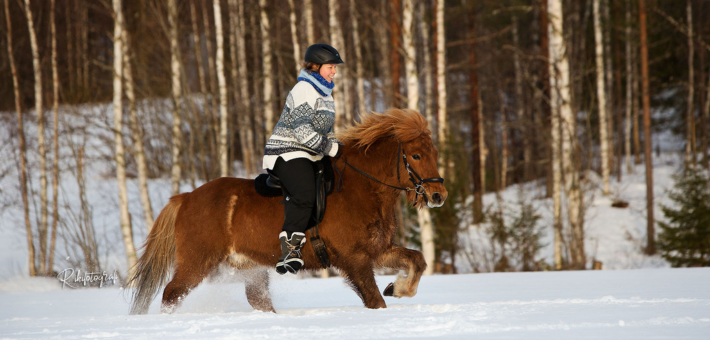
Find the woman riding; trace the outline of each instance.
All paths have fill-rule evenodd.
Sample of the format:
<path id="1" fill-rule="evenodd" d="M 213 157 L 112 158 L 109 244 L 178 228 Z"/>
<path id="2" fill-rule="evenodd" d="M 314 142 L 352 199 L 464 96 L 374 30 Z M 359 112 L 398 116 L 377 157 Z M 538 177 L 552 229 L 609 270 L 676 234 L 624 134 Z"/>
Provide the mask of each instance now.
<path id="1" fill-rule="evenodd" d="M 307 49 L 297 83 L 289 93 L 281 116 L 265 146 L 265 153 L 262 167 L 278 178 L 288 194 L 285 198 L 285 219 L 282 230 L 279 236 L 282 253 L 276 266 L 276 271 L 281 274 L 298 272 L 304 265 L 300 251 L 306 241 L 305 234 L 316 199 L 315 177 L 313 163 L 326 156 L 339 157 L 341 150 L 333 132 L 335 113 L 332 91 L 334 86 L 333 79 L 336 73 L 336 64 L 344 63 L 337 51 L 332 46 L 325 44 L 314 44 Z"/>

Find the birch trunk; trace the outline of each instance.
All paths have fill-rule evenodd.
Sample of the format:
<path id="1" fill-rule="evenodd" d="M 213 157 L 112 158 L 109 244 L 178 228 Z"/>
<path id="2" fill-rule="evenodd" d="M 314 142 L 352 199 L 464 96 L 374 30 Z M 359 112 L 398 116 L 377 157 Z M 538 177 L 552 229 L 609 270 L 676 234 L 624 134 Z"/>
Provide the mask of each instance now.
<path id="1" fill-rule="evenodd" d="M 51 10 L 50 15 L 51 43 L 51 56 L 52 72 L 53 94 L 53 151 L 54 155 L 52 169 L 53 173 L 52 186 L 52 209 L 53 215 L 47 266 L 43 274 L 51 277 L 54 260 L 54 254 L 56 243 L 56 233 L 59 216 L 58 213 L 58 193 L 59 171 L 59 143 L 58 114 L 59 92 L 59 82 L 57 66 L 57 46 L 55 18 L 55 6 L 56 0 L 51 0 L 50 6 Z"/>
<path id="2" fill-rule="evenodd" d="M 210 105 L 207 104 L 207 93 L 208 93 L 204 71 L 204 63 L 202 57 L 202 47 L 199 30 L 197 22 L 196 9 L 193 0 L 189 1 L 191 18 L 191 22 L 193 30 L 193 42 L 195 46 L 195 52 L 200 90 L 200 98 L 203 100 L 202 105 L 203 111 L 207 113 L 208 117 L 211 115 Z M 197 137 L 202 174 L 202 178 L 206 183 L 209 179 L 209 175 L 207 169 L 207 165 L 205 143 L 205 138 L 201 137 L 202 131 L 201 129 L 202 125 L 201 113 L 196 113 L 194 119 L 199 131 L 193 131 L 193 133 L 201 133 Z"/>
<path id="3" fill-rule="evenodd" d="M 138 185 L 140 194 L 140 198 L 143 209 L 144 215 L 145 226 L 148 231 L 152 228 L 154 220 L 152 206 L 149 194 L 147 181 L 148 177 L 148 168 L 143 141 L 143 134 L 137 113 L 135 93 L 135 82 L 132 74 L 130 38 L 126 27 L 122 27 L 123 63 L 123 75 L 125 83 L 125 91 L 129 104 L 129 120 L 138 175 Z"/>
<path id="4" fill-rule="evenodd" d="M 227 93 L 227 88 L 224 65 L 224 37 L 222 23 L 221 7 L 220 0 L 214 0 L 213 3 L 217 51 L 216 56 L 216 64 L 219 94 L 220 124 L 219 143 L 220 177 L 228 177 L 230 173 L 229 164 L 229 157 L 227 144 L 228 128 L 228 123 L 227 104 L 228 100 Z"/>
<path id="5" fill-rule="evenodd" d="M 403 0 L 403 14 L 402 27 L 403 45 L 405 53 L 405 76 L 407 87 L 407 108 L 415 111 L 419 111 L 419 83 L 417 73 L 417 59 L 413 36 L 414 32 L 413 24 L 414 8 L 414 0 Z"/>
<path id="6" fill-rule="evenodd" d="M 447 95 L 446 82 L 446 48 L 444 20 L 444 0 L 437 0 L 436 8 L 437 32 L 436 31 L 437 37 L 436 51 L 437 59 L 437 68 L 436 72 L 437 78 L 437 87 L 438 123 L 437 136 L 439 147 L 439 149 L 443 151 L 443 145 L 445 145 L 446 137 L 447 107 L 446 101 Z"/>
<path id="7" fill-rule="evenodd" d="M 628 173 L 633 173 L 633 168 L 631 164 L 631 137 L 633 106 L 633 82 L 635 82 L 632 62 L 631 31 L 631 2 L 627 0 L 625 17 L 626 21 L 625 34 L 626 72 L 627 82 L 626 81 L 625 122 L 625 140 L 626 168 Z"/>
<path id="8" fill-rule="evenodd" d="M 308 42 L 307 42 L 309 46 L 315 43 L 314 25 L 313 18 L 313 11 L 312 0 L 304 0 L 304 13 L 306 24 L 306 29 Z"/>
<path id="9" fill-rule="evenodd" d="M 207 1 L 202 1 L 202 8 L 203 22 L 205 33 L 205 42 L 208 60 L 208 71 L 210 90 L 210 99 L 211 107 L 210 109 L 211 127 L 214 138 L 213 143 L 213 150 L 218 152 L 219 126 L 219 120 L 216 113 L 218 109 L 217 96 L 218 89 L 214 53 L 212 43 L 212 37 L 209 16 L 209 11 L 207 7 Z"/>
<path id="10" fill-rule="evenodd" d="M 552 147 L 561 147 L 562 170 L 555 170 L 556 183 L 560 182 L 562 172 L 565 176 L 564 181 L 565 192 L 568 202 L 568 216 L 573 242 L 572 247 L 572 263 L 575 268 L 580 269 L 584 268 L 585 263 L 584 244 L 584 235 L 579 214 L 581 205 L 581 196 L 579 190 L 577 169 L 573 162 L 574 156 L 574 147 L 576 124 L 570 105 L 570 83 L 569 66 L 566 43 L 563 37 L 563 14 L 561 0 L 549 0 L 550 54 L 551 59 L 550 68 L 551 79 L 556 87 L 552 92 L 551 101 L 560 117 L 558 122 L 561 132 L 558 138 L 558 143 Z M 553 144 L 557 134 L 553 117 Z M 555 192 L 552 196 L 558 196 L 560 192 Z M 553 167 L 560 167 L 556 163 Z M 558 188 L 560 184 L 555 184 Z"/>
<path id="11" fill-rule="evenodd" d="M 35 84 L 34 88 L 35 94 L 35 110 L 37 115 L 38 127 L 38 134 L 40 177 L 40 220 L 39 231 L 40 263 L 39 274 L 44 273 L 46 268 L 48 213 L 46 156 L 45 139 L 45 123 L 43 101 L 41 64 L 34 26 L 30 0 L 25 0 L 25 12 L 28 23 L 28 27 L 30 38 Z"/>
<path id="12" fill-rule="evenodd" d="M 288 0 L 290 9 L 289 19 L 290 22 L 291 34 L 295 66 L 296 74 L 300 72 L 301 67 L 300 63 L 303 57 L 301 54 L 300 43 L 299 43 L 297 27 L 297 18 L 295 5 L 293 0 Z"/>
<path id="13" fill-rule="evenodd" d="M 691 1 L 687 0 L 686 9 L 687 13 L 688 29 L 688 79 L 687 130 L 686 155 L 686 167 L 691 164 L 691 167 L 695 167 L 697 160 L 695 146 L 695 126 L 694 103 L 694 51 L 693 32 L 692 9 Z"/>
<path id="14" fill-rule="evenodd" d="M 614 107 L 613 70 L 611 44 L 611 34 L 612 28 L 610 20 L 610 0 L 603 0 L 600 8 L 602 17 L 601 23 L 603 39 L 604 55 L 604 72 L 606 88 L 606 101 L 607 123 L 607 150 L 609 169 L 613 169 L 615 165 L 614 149 L 614 120 L 615 112 Z"/>
<path id="15" fill-rule="evenodd" d="M 230 21 L 229 39 L 230 45 L 230 57 L 232 61 L 231 73 L 234 96 L 234 106 L 237 110 L 236 115 L 237 119 L 236 124 L 239 132 L 239 136 L 242 155 L 247 178 L 251 178 L 254 168 L 252 162 L 252 153 L 253 149 L 248 146 L 243 116 L 249 114 L 249 112 L 242 110 L 240 103 L 250 100 L 247 96 L 240 99 L 240 92 L 237 90 L 239 81 L 239 70 L 237 58 L 239 29 L 239 21 L 241 20 L 238 15 L 237 0 L 229 0 L 228 4 L 229 8 L 228 10 Z"/>
<path id="16" fill-rule="evenodd" d="M 182 148 L 181 117 L 181 111 L 182 95 L 180 71 L 180 62 L 178 28 L 178 10 L 176 0 L 168 0 L 169 37 L 171 53 L 171 83 L 173 104 L 172 135 L 172 166 L 171 173 L 172 195 L 177 195 L 179 191 L 181 172 L 180 156 Z"/>
<path id="17" fill-rule="evenodd" d="M 17 111 L 20 161 L 20 186 L 23 205 L 27 241 L 28 245 L 28 264 L 30 277 L 38 275 L 35 259 L 35 249 L 33 241 L 33 237 L 28 198 L 26 146 L 22 113 L 20 89 L 18 75 L 15 63 L 13 48 L 11 18 L 9 8 L 9 0 L 3 0 L 6 19 L 7 31 L 6 30 L 8 57 L 12 76 L 16 113 Z"/>
<path id="18" fill-rule="evenodd" d="M 333 96 L 335 100 L 335 126 L 345 126 L 349 125 L 351 115 L 349 110 L 350 94 L 348 90 L 349 86 L 348 76 L 346 67 L 341 67 L 338 71 L 339 75 L 333 90 Z M 345 57 L 345 45 L 338 15 L 339 9 L 339 1 L 335 0 L 328 0 L 329 16 L 330 38 L 332 46 L 341 51 L 341 56 Z"/>
<path id="19" fill-rule="evenodd" d="M 430 129 L 434 129 L 434 87 L 431 69 L 432 69 L 430 38 L 430 25 L 424 18 L 424 13 L 427 9 L 426 1 L 420 1 L 417 11 L 417 19 L 421 36 L 421 42 L 423 46 L 423 66 L 422 73 L 424 76 L 425 97 L 424 110 L 426 114 L 428 125 Z"/>
<path id="20" fill-rule="evenodd" d="M 607 110 L 608 108 L 606 94 L 605 73 L 604 39 L 602 29 L 602 24 L 600 10 L 600 0 L 594 0 L 593 6 L 594 10 L 594 24 L 595 48 L 597 97 L 598 101 L 600 136 L 601 162 L 602 171 L 603 189 L 603 195 L 609 195 L 610 191 L 609 176 L 610 176 L 608 127 L 607 116 Z"/>
<path id="21" fill-rule="evenodd" d="M 126 182 L 125 156 L 122 132 L 123 111 L 122 96 L 123 92 L 122 88 L 123 66 L 122 62 L 123 44 L 122 32 L 124 23 L 122 4 L 122 0 L 113 0 L 113 8 L 115 16 L 114 31 L 114 53 L 113 98 L 114 131 L 115 151 L 116 173 L 118 185 L 120 217 L 121 230 L 129 268 L 129 276 L 134 272 L 137 261 L 132 232 L 131 219 L 128 208 L 128 202 Z"/>
<path id="22" fill-rule="evenodd" d="M 250 55 L 254 70 L 250 84 L 253 84 L 253 102 L 257 104 L 254 108 L 254 123 L 255 145 L 256 149 L 263 152 L 268 135 L 265 137 L 264 121 L 262 108 L 263 104 L 261 94 L 264 87 L 263 78 L 263 71 L 259 73 L 260 67 L 264 63 L 263 58 L 263 51 L 261 51 L 260 42 L 257 32 L 261 32 L 259 20 L 261 16 L 253 14 L 249 15 L 244 12 L 249 17 L 249 32 L 251 32 L 251 49 L 252 55 Z M 260 10 L 258 6 L 256 10 Z"/>
<path id="23" fill-rule="evenodd" d="M 364 74 L 364 68 L 362 62 L 361 39 L 360 41 L 359 27 L 357 9 L 355 4 L 355 0 L 349 0 L 350 8 L 353 37 L 353 43 L 355 51 L 356 63 L 356 70 L 355 74 L 358 99 L 358 115 L 367 112 L 365 105 Z"/>
<path id="24" fill-rule="evenodd" d="M 236 38 L 238 60 L 244 61 L 238 63 L 238 67 L 240 86 L 239 85 L 241 95 L 243 112 L 240 116 L 240 134 L 244 135 L 243 143 L 246 143 L 246 148 L 250 151 L 251 163 L 251 173 L 257 173 L 257 166 L 258 162 L 257 158 L 260 154 L 255 147 L 252 126 L 252 113 L 249 92 L 249 78 L 245 60 L 247 60 L 246 53 L 245 37 L 246 31 L 243 3 L 242 1 L 237 1 L 237 14 L 238 22 Z"/>
<path id="25" fill-rule="evenodd" d="M 273 131 L 274 123 L 273 94 L 273 80 L 272 76 L 273 70 L 271 49 L 270 26 L 269 20 L 266 9 L 266 0 L 259 0 L 261 23 L 261 36 L 262 44 L 263 66 L 263 77 L 264 83 L 263 87 L 264 95 L 264 113 L 265 122 L 264 137 L 265 135 L 264 143 L 268 137 L 268 135 Z"/>
<path id="26" fill-rule="evenodd" d="M 643 106 L 644 144 L 644 150 L 646 173 L 647 199 L 646 205 L 647 211 L 647 244 L 645 250 L 647 254 L 651 255 L 656 253 L 655 240 L 655 236 L 653 179 L 652 139 L 651 130 L 650 107 L 649 72 L 647 37 L 646 28 L 646 4 L 645 0 L 639 0 L 639 22 L 641 53 L 641 76 L 643 92 L 642 95 Z"/>
<path id="27" fill-rule="evenodd" d="M 523 165 L 524 173 L 523 177 L 526 182 L 530 177 L 531 142 L 530 144 L 527 131 L 527 124 L 525 120 L 525 108 L 523 86 L 523 73 L 520 61 L 520 50 L 518 27 L 519 26 L 517 16 L 513 16 L 512 30 L 514 46 L 516 50 L 513 55 L 514 59 L 515 79 L 516 109 L 517 123 L 523 146 Z"/>

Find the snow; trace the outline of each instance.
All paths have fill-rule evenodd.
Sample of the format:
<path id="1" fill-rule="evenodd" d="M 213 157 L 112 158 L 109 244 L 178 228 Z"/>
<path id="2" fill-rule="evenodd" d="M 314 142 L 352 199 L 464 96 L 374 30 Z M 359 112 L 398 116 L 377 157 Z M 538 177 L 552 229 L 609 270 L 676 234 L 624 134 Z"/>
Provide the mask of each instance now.
<path id="1" fill-rule="evenodd" d="M 19 291 L 5 283 L 0 284 L 0 339 L 69 339 L 102 338 L 133 339 L 280 339 L 294 337 L 306 339 L 472 339 L 574 339 L 597 338 L 640 339 L 706 339 L 710 331 L 710 290 L 706 289 L 710 278 L 710 268 L 694 269 L 663 269 L 438 275 L 423 278 L 417 295 L 409 299 L 386 298 L 388 309 L 366 310 L 356 295 L 339 278 L 291 280 L 275 280 L 270 286 L 277 314 L 254 311 L 245 300 L 243 283 L 204 283 L 189 295 L 175 314 L 159 314 L 159 298 L 152 304 L 148 315 L 128 315 L 127 292 L 116 288 L 62 289 L 59 283 L 50 279 L 26 279 L 34 282 L 32 290 Z M 390 276 L 378 276 L 377 281 L 381 288 L 394 279 Z"/>

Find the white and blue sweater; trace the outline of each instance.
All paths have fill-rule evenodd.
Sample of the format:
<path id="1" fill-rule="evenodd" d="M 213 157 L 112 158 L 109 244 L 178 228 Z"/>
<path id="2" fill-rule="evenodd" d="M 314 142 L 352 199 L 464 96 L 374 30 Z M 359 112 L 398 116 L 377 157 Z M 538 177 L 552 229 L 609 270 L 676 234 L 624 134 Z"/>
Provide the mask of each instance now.
<path id="1" fill-rule="evenodd" d="M 297 158 L 306 158 L 312 161 L 321 160 L 325 155 L 336 156 L 338 148 L 338 142 L 333 132 L 335 117 L 334 103 L 332 93 L 333 83 L 329 83 L 317 73 L 311 73 L 301 70 L 298 79 L 299 81 L 288 94 L 282 114 L 265 146 L 265 154 L 263 158 L 263 169 L 273 169 L 276 160 L 280 157 L 287 161 Z"/>

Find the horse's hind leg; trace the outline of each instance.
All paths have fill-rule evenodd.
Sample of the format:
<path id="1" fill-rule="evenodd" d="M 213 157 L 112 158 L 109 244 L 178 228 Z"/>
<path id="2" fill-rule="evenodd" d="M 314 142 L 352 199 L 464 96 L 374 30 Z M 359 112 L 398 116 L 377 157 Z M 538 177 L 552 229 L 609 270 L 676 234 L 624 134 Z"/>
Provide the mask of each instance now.
<path id="1" fill-rule="evenodd" d="M 395 282 L 385 289 L 384 296 L 393 296 L 398 298 L 405 297 L 412 297 L 416 295 L 418 286 L 423 272 L 427 265 L 422 253 L 418 251 L 408 249 L 397 245 L 394 245 L 382 254 L 378 261 L 381 266 L 399 270 L 403 270 L 407 273 L 405 275 L 399 274 Z"/>
<path id="2" fill-rule="evenodd" d="M 166 287 L 163 293 L 161 312 L 166 313 L 172 313 L 187 295 L 193 289 L 214 269 L 221 259 L 217 256 L 211 256 L 204 254 L 202 257 L 197 251 L 196 253 L 186 256 L 178 256 L 178 261 L 174 277 Z"/>
<path id="3" fill-rule="evenodd" d="M 350 263 L 346 266 L 340 267 L 354 290 L 359 294 L 363 301 L 365 307 L 373 309 L 380 308 L 386 308 L 386 304 L 376 285 L 372 264 L 369 259 L 364 258 L 353 255 L 347 257 L 350 259 Z"/>

